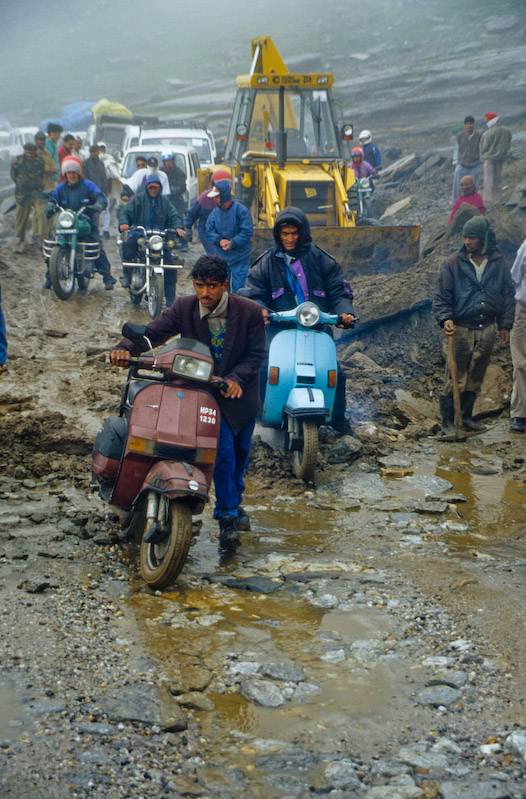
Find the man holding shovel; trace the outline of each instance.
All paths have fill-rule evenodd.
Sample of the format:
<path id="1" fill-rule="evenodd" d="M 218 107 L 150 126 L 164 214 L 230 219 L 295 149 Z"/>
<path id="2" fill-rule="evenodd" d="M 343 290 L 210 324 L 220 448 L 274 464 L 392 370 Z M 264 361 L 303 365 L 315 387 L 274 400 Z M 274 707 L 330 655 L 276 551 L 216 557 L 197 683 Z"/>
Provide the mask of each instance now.
<path id="1" fill-rule="evenodd" d="M 479 429 L 472 419 L 473 407 L 484 378 L 495 340 L 495 324 L 500 332 L 500 345 L 507 345 L 514 318 L 514 288 L 509 269 L 496 245 L 496 237 L 487 218 L 478 215 L 467 222 L 463 229 L 464 244 L 457 253 L 448 257 L 441 266 L 436 292 L 433 301 L 433 312 L 438 324 L 445 330 L 444 348 L 447 362 L 444 389 L 440 402 L 444 435 L 458 441 L 466 437 L 466 431 L 475 431 Z"/>

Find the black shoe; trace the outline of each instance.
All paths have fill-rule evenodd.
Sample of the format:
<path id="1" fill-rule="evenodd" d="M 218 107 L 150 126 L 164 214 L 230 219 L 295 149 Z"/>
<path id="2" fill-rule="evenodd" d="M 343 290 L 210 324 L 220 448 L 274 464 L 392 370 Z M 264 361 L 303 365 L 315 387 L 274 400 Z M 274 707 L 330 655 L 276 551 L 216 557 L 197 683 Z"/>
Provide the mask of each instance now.
<path id="1" fill-rule="evenodd" d="M 129 274 L 125 274 L 120 278 L 121 286 L 126 289 L 130 288 L 130 278 Z"/>
<path id="2" fill-rule="evenodd" d="M 463 425 L 466 430 L 474 432 L 479 432 L 484 430 L 485 428 L 476 424 L 472 417 L 474 404 L 476 400 L 477 396 L 476 392 L 469 391 L 465 391 L 460 394 L 462 416 L 463 420 Z"/>
<path id="3" fill-rule="evenodd" d="M 219 525 L 220 529 L 219 538 L 219 549 L 223 552 L 233 552 L 241 544 L 238 532 L 238 518 L 230 515 L 226 515 L 219 518 Z"/>
<path id="4" fill-rule="evenodd" d="M 526 429 L 526 418 L 520 417 L 514 417 L 511 422 L 510 429 L 511 432 L 520 433 L 524 433 Z"/>
<path id="5" fill-rule="evenodd" d="M 104 286 L 106 291 L 113 291 L 114 286 L 114 282 L 108 282 L 110 281 L 106 282 L 105 281 Z"/>
<path id="6" fill-rule="evenodd" d="M 51 289 L 52 287 L 51 280 L 50 282 L 49 274 L 46 274 L 44 283 L 42 285 L 42 289 Z"/>
<path id="7" fill-rule="evenodd" d="M 251 529 L 250 522 L 250 518 L 242 506 L 239 506 L 238 510 L 237 525 L 237 529 L 241 531 L 250 531 Z"/>
<path id="8" fill-rule="evenodd" d="M 348 435 L 353 436 L 354 432 L 352 427 L 348 419 L 344 416 L 338 417 L 331 420 L 330 425 L 335 431 L 341 435 Z"/>

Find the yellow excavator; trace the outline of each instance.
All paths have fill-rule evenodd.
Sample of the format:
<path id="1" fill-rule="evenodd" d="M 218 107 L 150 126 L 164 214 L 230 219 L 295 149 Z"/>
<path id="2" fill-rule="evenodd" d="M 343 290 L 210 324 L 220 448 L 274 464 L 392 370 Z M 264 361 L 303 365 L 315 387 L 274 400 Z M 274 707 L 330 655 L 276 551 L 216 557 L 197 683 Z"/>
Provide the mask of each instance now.
<path id="1" fill-rule="evenodd" d="M 237 78 L 238 88 L 225 149 L 224 164 L 199 171 L 200 192 L 206 189 L 214 169 L 227 167 L 233 176 L 235 198 L 251 210 L 254 227 L 252 254 L 254 259 L 273 243 L 272 230 L 279 210 L 291 205 L 301 208 L 308 217 L 314 242 L 335 257 L 342 265 L 347 276 L 406 270 L 419 256 L 420 226 L 361 225 L 357 209 L 357 195 L 354 170 L 347 165 L 351 155 L 352 125 L 344 122 L 332 96 L 333 75 L 326 73 L 290 73 L 271 38 L 265 36 L 252 39 L 252 60 L 249 74 Z"/>

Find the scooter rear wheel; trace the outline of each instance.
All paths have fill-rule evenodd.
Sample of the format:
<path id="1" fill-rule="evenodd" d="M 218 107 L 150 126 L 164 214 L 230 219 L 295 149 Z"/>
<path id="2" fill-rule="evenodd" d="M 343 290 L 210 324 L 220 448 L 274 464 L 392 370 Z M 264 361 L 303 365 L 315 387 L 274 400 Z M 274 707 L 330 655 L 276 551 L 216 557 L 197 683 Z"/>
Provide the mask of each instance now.
<path id="1" fill-rule="evenodd" d="M 301 447 L 293 452 L 293 467 L 295 475 L 298 479 L 302 479 L 306 482 L 312 482 L 314 479 L 318 455 L 318 427 L 317 423 L 311 420 L 302 420 L 302 438 Z"/>
<path id="2" fill-rule="evenodd" d="M 142 577 L 149 586 L 156 589 L 162 588 L 172 583 L 181 571 L 186 561 L 192 537 L 192 516 L 191 511 L 187 504 L 178 500 L 171 500 L 169 506 L 169 516 L 170 534 L 161 543 L 141 543 L 140 556 L 140 568 Z"/>
<path id="3" fill-rule="evenodd" d="M 150 280 L 150 292 L 148 296 L 148 311 L 151 318 L 154 319 L 161 313 L 163 300 L 163 276 L 155 273 L 152 273 Z"/>
<path id="4" fill-rule="evenodd" d="M 70 263 L 70 250 L 67 246 L 54 245 L 49 262 L 49 277 L 55 293 L 60 300 L 66 300 L 70 298 L 74 290 L 75 278 L 74 272 L 71 268 Z"/>

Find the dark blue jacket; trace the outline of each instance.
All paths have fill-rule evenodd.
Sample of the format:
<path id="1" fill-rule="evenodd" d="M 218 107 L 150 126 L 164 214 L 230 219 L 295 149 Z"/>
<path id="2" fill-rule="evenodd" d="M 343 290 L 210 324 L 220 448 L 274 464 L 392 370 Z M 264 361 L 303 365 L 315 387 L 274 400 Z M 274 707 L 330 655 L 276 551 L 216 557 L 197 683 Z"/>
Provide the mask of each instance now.
<path id="1" fill-rule="evenodd" d="M 82 208 L 82 202 L 85 198 L 89 200 L 89 204 L 93 206 L 93 210 L 87 214 L 103 211 L 107 205 L 107 201 L 105 196 L 97 185 L 90 181 L 81 178 L 78 183 L 73 186 L 69 186 L 66 182 L 60 183 L 53 191 L 51 196 L 63 207 L 76 212 Z"/>
<path id="2" fill-rule="evenodd" d="M 381 155 L 379 150 L 377 146 L 371 142 L 363 147 L 364 151 L 364 159 L 372 166 L 377 170 L 381 167 Z"/>
<path id="3" fill-rule="evenodd" d="M 250 213 L 246 207 L 237 201 L 233 200 L 231 205 L 224 209 L 218 206 L 211 212 L 206 225 L 206 236 L 211 239 L 216 249 L 216 254 L 225 260 L 230 269 L 241 263 L 248 263 L 251 247 L 251 239 L 253 231 L 253 225 Z M 230 182 L 226 180 L 220 180 L 216 185 L 220 192 L 220 198 L 223 203 L 231 197 Z M 233 249 L 225 251 L 220 247 L 220 239 L 228 239 L 231 243 Z"/>
<path id="4" fill-rule="evenodd" d="M 297 303 L 287 275 L 287 267 L 279 236 L 279 227 L 286 223 L 297 226 L 300 234 L 293 258 L 301 260 L 305 297 L 318 305 L 322 311 L 335 314 L 354 313 L 352 302 L 353 297 L 349 284 L 345 281 L 340 264 L 326 252 L 312 243 L 308 219 L 301 209 L 287 206 L 278 216 L 274 229 L 275 244 L 258 258 L 250 267 L 246 282 L 246 295 L 262 306 L 277 311 L 289 310 L 296 307 Z"/>

